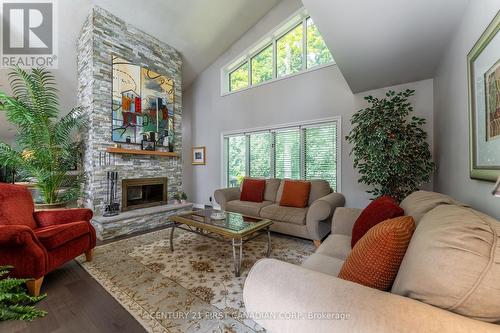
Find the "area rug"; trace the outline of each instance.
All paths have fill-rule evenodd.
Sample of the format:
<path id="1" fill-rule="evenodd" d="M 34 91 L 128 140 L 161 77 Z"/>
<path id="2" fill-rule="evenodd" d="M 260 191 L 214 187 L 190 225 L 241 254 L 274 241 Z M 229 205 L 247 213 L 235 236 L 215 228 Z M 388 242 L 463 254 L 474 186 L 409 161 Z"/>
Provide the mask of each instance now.
<path id="1" fill-rule="evenodd" d="M 235 277 L 233 271 L 232 249 L 229 243 L 225 243 L 177 229 L 174 238 L 174 252 L 170 251 L 170 228 L 99 246 L 95 250 L 93 262 L 87 263 L 82 257 L 78 259 L 83 268 L 107 290 L 117 301 L 141 323 L 148 332 L 264 332 L 254 321 L 246 317 L 242 294 L 244 282 L 249 270 L 258 259 L 265 257 L 267 246 L 267 237 L 263 235 L 245 243 L 241 277 Z M 272 252 L 271 257 L 298 265 L 314 251 L 313 242 L 276 234 L 272 234 Z"/>

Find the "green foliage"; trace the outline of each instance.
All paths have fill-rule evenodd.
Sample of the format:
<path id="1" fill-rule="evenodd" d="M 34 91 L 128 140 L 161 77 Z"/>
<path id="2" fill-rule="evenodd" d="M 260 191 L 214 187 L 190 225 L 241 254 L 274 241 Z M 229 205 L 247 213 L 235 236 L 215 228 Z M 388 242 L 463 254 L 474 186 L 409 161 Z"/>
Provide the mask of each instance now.
<path id="1" fill-rule="evenodd" d="M 36 309 L 32 304 L 37 302 L 46 297 L 46 295 L 34 296 L 28 295 L 24 286 L 27 280 L 25 279 L 3 278 L 13 267 L 7 266 L 0 266 L 0 321 L 11 320 L 28 320 L 30 321 L 38 317 L 42 317 L 46 315 L 45 311 Z"/>
<path id="2" fill-rule="evenodd" d="M 313 23 L 312 18 L 308 18 L 307 21 L 307 68 L 311 68 L 317 65 L 328 63 L 333 61 L 333 58 L 322 37 L 321 36 L 317 26 Z"/>
<path id="3" fill-rule="evenodd" d="M 180 197 L 181 200 L 187 200 L 187 194 L 185 192 L 181 192 Z"/>
<path id="4" fill-rule="evenodd" d="M 248 76 L 248 62 L 246 62 L 243 64 L 229 75 L 230 85 L 230 91 L 235 91 L 244 88 L 248 86 L 249 77 Z"/>
<path id="5" fill-rule="evenodd" d="M 381 99 L 370 96 L 364 98 L 371 106 L 357 112 L 351 119 L 353 128 L 345 140 L 354 145 L 351 153 L 354 157 L 354 167 L 358 168 L 361 177 L 358 181 L 372 187 L 368 192 L 377 197 L 383 195 L 389 195 L 399 200 L 416 190 L 423 184 L 428 182 L 435 168 L 426 138 L 428 134 L 421 128 L 425 123 L 425 119 L 414 116 L 408 119 L 409 114 L 414 111 L 407 99 L 414 94 L 414 90 L 406 90 L 398 93 L 391 91 L 387 92 L 386 97 Z"/>
<path id="6" fill-rule="evenodd" d="M 254 57 L 252 59 L 252 84 L 256 84 L 272 79 L 273 71 L 273 48 L 272 44 L 271 44 Z"/>
<path id="7" fill-rule="evenodd" d="M 8 121 L 17 127 L 18 134 L 16 138 L 18 150 L 5 143 L 0 142 L 0 165 L 16 169 L 26 177 L 34 177 L 45 203 L 53 203 L 69 201 L 77 198 L 80 193 L 80 188 L 83 178 L 82 174 L 70 177 L 67 173 L 78 163 L 79 153 L 79 144 L 73 141 L 71 136 L 74 129 L 83 125 L 83 109 L 79 107 L 73 109 L 65 116 L 59 119 L 59 103 L 53 75 L 45 69 L 34 69 L 30 72 L 15 67 L 8 76 L 14 97 L 7 96 L 6 92 L 0 91 L 0 111 L 5 111 Z"/>
<path id="8" fill-rule="evenodd" d="M 279 77 L 297 72 L 302 70 L 303 41 L 303 25 L 301 24 L 276 41 L 277 53 L 277 76 Z"/>
<path id="9" fill-rule="evenodd" d="M 271 177 L 270 162 L 271 140 L 271 134 L 267 132 L 262 133 L 254 133 L 249 136 L 250 152 L 249 156 L 250 160 L 250 171 L 249 173 L 251 177 L 262 177 L 267 178 Z"/>

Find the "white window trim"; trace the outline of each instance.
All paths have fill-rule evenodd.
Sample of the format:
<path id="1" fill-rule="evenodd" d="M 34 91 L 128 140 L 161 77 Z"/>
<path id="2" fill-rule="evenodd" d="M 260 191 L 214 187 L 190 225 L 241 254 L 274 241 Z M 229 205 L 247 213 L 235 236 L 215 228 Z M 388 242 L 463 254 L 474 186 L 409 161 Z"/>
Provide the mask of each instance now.
<path id="1" fill-rule="evenodd" d="M 221 168 L 221 188 L 225 188 L 228 186 L 227 181 L 227 161 L 225 151 L 225 138 L 230 136 L 245 135 L 262 132 L 270 132 L 294 128 L 312 128 L 321 126 L 323 124 L 335 122 L 337 127 L 336 148 L 336 192 L 341 193 L 342 183 L 341 171 L 342 165 L 342 117 L 340 116 L 336 116 L 334 117 L 323 118 L 312 120 L 287 123 L 258 127 L 221 132 L 220 140 L 221 144 L 220 154 Z"/>
<path id="2" fill-rule="evenodd" d="M 303 38 L 303 67 L 300 71 L 279 77 L 277 76 L 276 41 L 282 37 L 300 24 L 303 24 L 304 33 L 307 37 L 307 28 L 306 21 L 309 16 L 307 10 L 303 7 L 295 12 L 264 37 L 236 57 L 221 68 L 220 76 L 221 80 L 221 96 L 224 96 L 243 91 L 266 84 L 276 82 L 285 79 L 331 66 L 336 65 L 335 60 L 329 63 L 317 65 L 307 69 L 307 38 Z M 252 84 L 252 80 L 251 76 L 252 70 L 251 59 L 271 44 L 273 51 L 273 77 L 269 80 L 261 82 L 257 84 Z M 230 86 L 229 77 L 231 73 L 246 62 L 248 62 L 248 86 L 234 91 L 230 91 Z"/>

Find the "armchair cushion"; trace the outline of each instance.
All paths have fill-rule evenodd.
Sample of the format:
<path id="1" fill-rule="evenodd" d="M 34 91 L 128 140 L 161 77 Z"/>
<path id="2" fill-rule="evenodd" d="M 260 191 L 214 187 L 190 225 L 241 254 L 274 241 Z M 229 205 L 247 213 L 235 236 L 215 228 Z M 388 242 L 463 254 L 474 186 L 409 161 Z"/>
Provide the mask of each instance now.
<path id="1" fill-rule="evenodd" d="M 37 227 L 36 223 L 33 217 L 34 205 L 31 195 L 27 187 L 20 185 L 6 184 L 2 183 L 0 186 L 0 224 L 7 225 L 25 225 L 32 229 Z"/>
<path id="2" fill-rule="evenodd" d="M 51 250 L 56 248 L 74 239 L 86 234 L 90 233 L 89 223 L 85 221 L 80 221 L 78 222 L 72 222 L 64 224 L 58 225 L 52 225 L 40 228 L 35 230 L 35 234 L 36 236 L 46 249 Z"/>
<path id="3" fill-rule="evenodd" d="M 90 221 L 93 215 L 92 210 L 83 208 L 79 209 L 60 209 L 54 210 L 38 211 L 34 213 L 34 217 L 39 227 L 45 227 L 55 225 L 68 223 L 82 221 Z"/>

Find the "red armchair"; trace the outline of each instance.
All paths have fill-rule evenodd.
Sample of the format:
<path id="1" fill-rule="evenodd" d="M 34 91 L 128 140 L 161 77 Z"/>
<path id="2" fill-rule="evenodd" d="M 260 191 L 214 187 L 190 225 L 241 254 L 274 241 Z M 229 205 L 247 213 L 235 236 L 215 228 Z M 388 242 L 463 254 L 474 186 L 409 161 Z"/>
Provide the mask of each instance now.
<path id="1" fill-rule="evenodd" d="M 0 184 L 0 265 L 10 265 L 15 267 L 10 273 L 11 277 L 28 278 L 27 286 L 31 295 L 39 295 L 44 276 L 68 261 L 84 253 L 87 261 L 92 260 L 92 251 L 96 243 L 96 233 L 90 222 L 93 214 L 90 209 L 66 209 L 42 211 L 35 212 L 32 198 L 30 193 L 26 187 L 18 185 L 6 184 Z"/>

